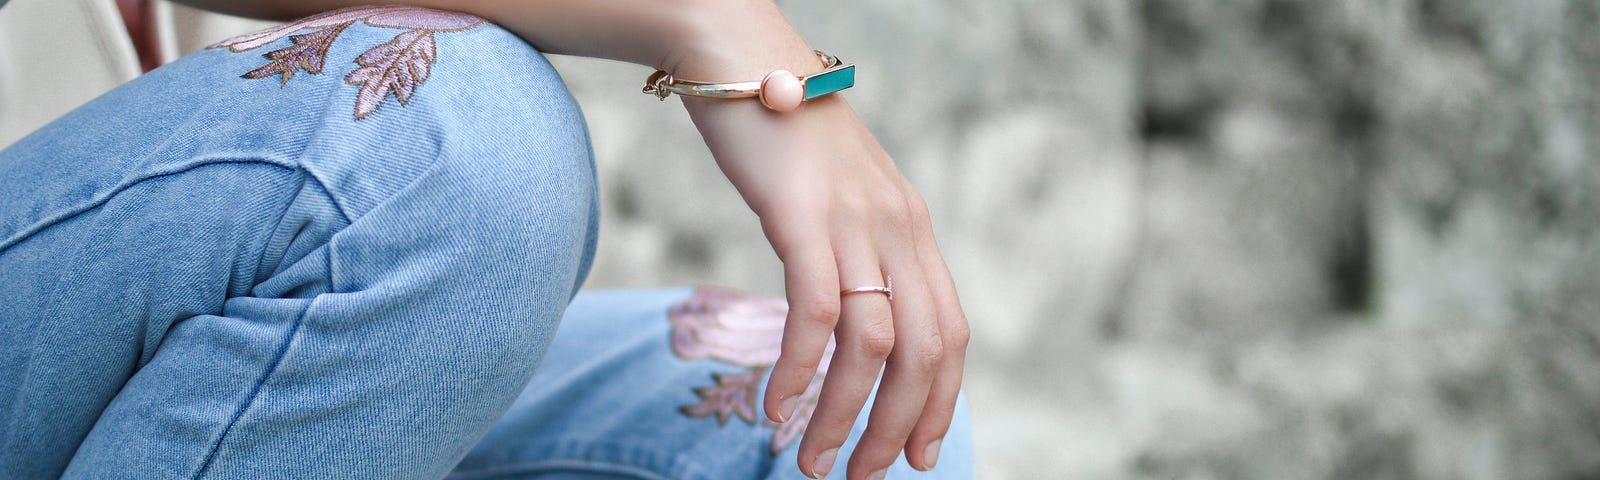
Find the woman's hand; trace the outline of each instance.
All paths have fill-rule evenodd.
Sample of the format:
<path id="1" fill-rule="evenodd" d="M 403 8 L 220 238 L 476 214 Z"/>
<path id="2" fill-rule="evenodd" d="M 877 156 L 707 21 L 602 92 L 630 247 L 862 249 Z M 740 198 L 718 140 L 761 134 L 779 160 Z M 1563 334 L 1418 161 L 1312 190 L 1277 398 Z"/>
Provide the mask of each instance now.
<path id="1" fill-rule="evenodd" d="M 826 476 L 881 373 L 882 379 L 866 431 L 848 463 L 848 479 L 879 479 L 903 449 L 911 466 L 923 470 L 934 468 L 941 442 L 951 423 L 962 379 L 969 330 L 950 275 L 934 239 L 926 205 L 839 93 L 808 101 L 792 113 L 776 114 L 752 99 L 730 100 L 683 97 L 683 102 L 720 167 L 758 217 L 785 270 L 786 295 L 790 306 L 781 352 L 764 395 L 766 416 L 779 423 L 793 417 L 797 399 L 813 380 L 830 337 L 838 341 L 816 406 L 798 450 L 798 467 L 814 478 Z M 765 0 L 715 0 L 718 14 L 693 16 L 659 65 L 679 78 L 721 82 L 759 79 L 777 68 L 805 75 L 823 66 L 774 4 Z M 894 296 L 870 293 L 841 296 L 841 289 L 884 285 L 892 274 Z"/>
<path id="2" fill-rule="evenodd" d="M 684 97 L 684 103 L 721 168 L 761 220 L 764 231 L 784 265 L 789 312 L 782 348 L 766 391 L 764 409 L 771 419 L 781 422 L 793 417 L 796 399 L 812 381 L 830 336 L 838 343 L 798 455 L 799 468 L 813 478 L 826 475 L 881 372 L 882 382 L 864 435 L 849 462 L 848 479 L 879 478 L 903 449 L 911 466 L 925 471 L 936 464 L 940 443 L 951 423 L 961 383 L 968 328 L 950 275 L 934 239 L 926 205 L 841 96 L 836 94 L 807 102 L 794 112 L 776 115 L 753 100 L 725 100 Z M 785 63 L 749 67 L 726 61 L 743 57 L 737 53 L 683 57 L 678 66 L 681 78 L 723 81 L 760 77 L 767 71 L 783 67 L 802 74 L 822 67 L 797 36 L 767 46 L 767 56 L 751 51 L 748 58 L 786 58 Z M 892 274 L 894 297 L 876 293 L 841 295 L 841 289 L 883 285 Z M 759 49 L 746 42 L 716 44 L 725 48 Z"/>
<path id="3" fill-rule="evenodd" d="M 833 95 L 808 102 L 795 112 L 775 115 L 756 102 L 685 98 L 685 104 L 723 171 L 760 218 L 766 234 L 783 263 L 790 310 L 780 356 L 767 387 L 764 407 L 768 417 L 781 422 L 793 416 L 794 402 L 812 380 L 830 336 L 838 342 L 816 409 L 799 448 L 799 468 L 814 478 L 826 475 L 882 370 L 883 379 L 864 434 L 849 464 L 849 479 L 862 479 L 889 467 L 902 449 L 913 467 L 925 470 L 935 466 L 940 441 L 950 425 L 961 383 L 968 330 L 949 272 L 935 242 L 925 204 L 842 98 Z M 841 289 L 884 285 L 888 275 L 893 275 L 893 299 L 879 292 L 840 296 Z"/>

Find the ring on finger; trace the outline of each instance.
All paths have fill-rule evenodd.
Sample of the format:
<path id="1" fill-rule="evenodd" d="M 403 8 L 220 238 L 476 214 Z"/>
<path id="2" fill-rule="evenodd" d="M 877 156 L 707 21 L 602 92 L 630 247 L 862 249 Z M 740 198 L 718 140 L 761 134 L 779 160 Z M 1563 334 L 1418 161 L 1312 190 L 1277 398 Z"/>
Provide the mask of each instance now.
<path id="1" fill-rule="evenodd" d="M 892 275 L 885 275 L 886 286 L 868 286 L 845 289 L 840 292 L 841 297 L 852 294 L 863 293 L 881 293 L 886 294 L 889 300 L 893 300 L 893 286 Z"/>

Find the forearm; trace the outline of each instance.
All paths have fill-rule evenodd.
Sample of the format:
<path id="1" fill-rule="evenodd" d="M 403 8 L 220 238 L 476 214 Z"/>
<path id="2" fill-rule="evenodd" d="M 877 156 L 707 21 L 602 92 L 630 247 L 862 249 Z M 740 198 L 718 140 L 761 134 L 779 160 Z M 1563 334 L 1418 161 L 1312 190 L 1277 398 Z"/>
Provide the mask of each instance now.
<path id="1" fill-rule="evenodd" d="M 770 0 L 284 0 L 268 2 L 237 0 L 179 0 L 193 6 L 219 12 L 259 18 L 288 19 L 344 7 L 377 3 L 454 10 L 484 17 L 515 33 L 545 52 L 618 60 L 666 70 L 685 78 L 725 81 L 756 79 L 774 69 L 808 71 L 818 68 L 809 48 Z"/>

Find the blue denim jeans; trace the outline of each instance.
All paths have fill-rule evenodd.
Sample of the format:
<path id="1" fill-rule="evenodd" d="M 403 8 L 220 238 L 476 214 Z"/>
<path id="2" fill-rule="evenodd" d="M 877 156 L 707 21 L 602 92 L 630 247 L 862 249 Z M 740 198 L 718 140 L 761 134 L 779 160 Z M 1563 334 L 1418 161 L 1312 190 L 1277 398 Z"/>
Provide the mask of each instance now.
<path id="1" fill-rule="evenodd" d="M 684 323 L 694 318 L 739 322 L 740 305 L 774 305 L 725 291 L 665 290 L 577 294 L 595 252 L 599 208 L 594 165 L 583 117 L 557 74 L 537 51 L 505 30 L 461 16 L 425 12 L 371 11 L 328 16 L 190 55 L 106 94 L 0 153 L 0 478 L 796 478 L 794 429 L 766 423 L 757 414 L 764 359 L 724 355 L 692 339 L 718 327 Z M 971 446 L 964 406 L 933 474 L 914 473 L 900 460 L 890 477 L 970 478 Z M 833 471 L 841 472 L 861 425 Z"/>

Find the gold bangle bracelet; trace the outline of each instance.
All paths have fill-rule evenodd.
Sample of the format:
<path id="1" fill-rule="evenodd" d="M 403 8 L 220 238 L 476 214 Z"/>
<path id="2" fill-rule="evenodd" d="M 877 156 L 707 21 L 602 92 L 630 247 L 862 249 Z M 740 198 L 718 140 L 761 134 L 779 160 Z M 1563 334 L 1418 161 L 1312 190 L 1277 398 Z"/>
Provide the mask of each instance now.
<path id="1" fill-rule="evenodd" d="M 678 79 L 668 72 L 658 71 L 647 78 L 643 93 L 655 96 L 664 101 L 670 94 L 723 99 L 758 97 L 770 108 L 780 111 L 793 110 L 800 102 L 850 88 L 854 83 L 854 65 L 844 63 L 834 56 L 817 49 L 816 54 L 823 65 L 822 71 L 800 77 L 783 70 L 773 72 L 761 81 L 718 83 Z M 781 89 L 773 85 L 788 82 L 790 77 L 798 79 L 799 98 L 788 98 L 793 85 L 784 85 Z M 783 97 L 774 99 L 769 97 Z"/>

